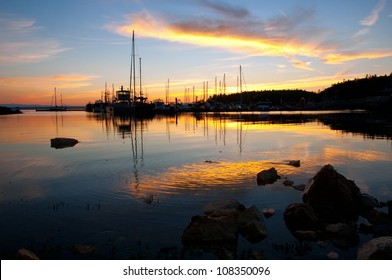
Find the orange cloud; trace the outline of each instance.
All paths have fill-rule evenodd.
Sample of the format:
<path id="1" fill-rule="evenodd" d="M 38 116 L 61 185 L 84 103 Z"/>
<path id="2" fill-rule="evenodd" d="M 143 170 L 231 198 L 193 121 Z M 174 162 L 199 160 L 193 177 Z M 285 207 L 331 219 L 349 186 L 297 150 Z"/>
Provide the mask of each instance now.
<path id="1" fill-rule="evenodd" d="M 344 62 L 352 60 L 363 59 L 374 59 L 387 57 L 392 56 L 392 50 L 377 50 L 375 51 L 351 52 L 330 53 L 323 56 L 322 59 L 325 63 L 330 64 L 341 64 Z"/>
<path id="2" fill-rule="evenodd" d="M 301 55 L 307 57 L 318 57 L 325 51 L 331 50 L 318 44 L 307 42 L 302 42 L 299 35 L 300 31 L 287 30 L 283 32 L 281 27 L 282 23 L 278 22 L 271 24 L 267 28 L 265 23 L 257 21 L 252 22 L 248 21 L 205 20 L 192 20 L 180 22 L 172 22 L 161 17 L 145 12 L 130 15 L 128 22 L 121 24 L 112 23 L 107 25 L 106 28 L 120 35 L 129 37 L 133 30 L 136 30 L 138 36 L 147 37 L 174 42 L 190 44 L 206 47 L 224 48 L 230 51 L 244 53 L 257 56 L 280 56 L 292 58 L 297 55 Z M 304 69 L 311 70 L 308 64 L 293 59 L 294 63 L 293 66 Z M 260 27 L 261 33 L 248 28 L 255 25 Z"/>
<path id="3" fill-rule="evenodd" d="M 328 64 L 340 64 L 347 61 L 366 58 L 371 59 L 382 58 L 392 55 L 392 50 L 380 50 L 346 51 L 344 47 L 326 42 L 326 35 L 330 35 L 329 31 L 313 26 L 312 18 L 314 13 L 312 10 L 299 10 L 290 16 L 282 15 L 267 21 L 253 17 L 244 10 L 236 16 L 229 17 L 228 14 L 233 13 L 233 7 L 225 7 L 204 1 L 208 7 L 216 11 L 222 11 L 224 18 L 189 18 L 175 21 L 171 18 L 167 18 L 144 11 L 130 15 L 125 22 L 108 24 L 106 28 L 122 36 L 129 37 L 132 31 L 136 30 L 137 36 L 153 38 L 166 41 L 183 43 L 206 47 L 221 48 L 232 52 L 243 53 L 253 56 L 277 56 L 284 57 L 297 68 L 311 71 L 315 70 L 310 66 L 310 59 L 318 59 Z"/>

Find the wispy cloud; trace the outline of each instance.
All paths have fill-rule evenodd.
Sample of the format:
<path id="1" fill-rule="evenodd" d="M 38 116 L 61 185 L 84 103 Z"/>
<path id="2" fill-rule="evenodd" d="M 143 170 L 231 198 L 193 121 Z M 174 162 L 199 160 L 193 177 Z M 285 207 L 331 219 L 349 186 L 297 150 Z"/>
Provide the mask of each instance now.
<path id="1" fill-rule="evenodd" d="M 61 46 L 61 45 L 57 40 L 46 38 L 40 34 L 41 27 L 33 20 L 29 19 L 16 18 L 8 15 L 0 15 L 0 35 L 2 39 L 0 43 L 0 66 L 3 66 L 15 64 L 39 62 L 48 59 L 68 50 L 67 48 Z"/>
<path id="2" fill-rule="evenodd" d="M 340 64 L 347 61 L 359 59 L 374 59 L 392 56 L 392 50 L 374 50 L 372 51 L 353 51 L 339 52 L 327 54 L 322 58 L 325 63 L 330 64 Z"/>
<path id="3" fill-rule="evenodd" d="M 364 18 L 359 22 L 361 26 L 365 27 L 361 29 L 356 33 L 355 33 L 353 37 L 356 38 L 360 37 L 369 33 L 371 29 L 372 26 L 375 25 L 379 18 L 380 13 L 381 13 L 385 6 L 386 2 L 386 0 L 380 0 L 376 6 L 369 14 L 369 15 Z"/>
<path id="4" fill-rule="evenodd" d="M 311 21 L 315 13 L 310 10 L 304 10 L 296 11 L 292 17 L 285 15 L 280 15 L 268 21 L 264 21 L 258 18 L 248 16 L 245 18 L 239 15 L 236 17 L 229 17 L 231 9 L 227 8 L 223 9 L 223 4 L 219 2 L 219 6 L 214 6 L 214 10 L 222 11 L 223 18 L 218 17 L 202 18 L 190 18 L 179 20 L 175 20 L 158 15 L 145 11 L 130 15 L 126 18 L 126 22 L 109 24 L 105 27 L 121 36 L 129 36 L 133 29 L 137 31 L 138 36 L 142 36 L 175 42 L 190 44 L 207 47 L 221 48 L 240 53 L 244 53 L 248 55 L 267 56 L 280 56 L 293 58 L 297 55 L 312 57 L 317 57 L 324 51 L 329 50 L 320 44 L 307 40 L 306 36 L 318 36 L 324 32 L 319 28 L 315 28 L 310 24 L 305 24 L 306 21 Z M 206 5 L 211 6 L 210 2 L 203 1 Z M 241 14 L 247 14 L 248 12 L 242 11 Z M 293 66 L 300 66 L 297 62 Z"/>
<path id="5" fill-rule="evenodd" d="M 384 8 L 386 3 L 386 0 L 380 0 L 376 6 L 370 13 L 369 15 L 360 21 L 361 25 L 366 26 L 372 26 L 378 21 L 379 15 Z"/>
<path id="6" fill-rule="evenodd" d="M 222 1 L 218 1 L 200 0 L 201 3 L 207 7 L 208 7 L 216 11 L 225 15 L 237 18 L 243 18 L 247 16 L 249 16 L 249 11 L 244 8 L 237 6 L 233 6 L 229 4 Z"/>
<path id="7" fill-rule="evenodd" d="M 338 64 L 355 59 L 372 58 L 379 58 L 392 55 L 390 51 L 378 50 L 348 51 L 352 46 L 338 45 L 327 41 L 333 31 L 318 26 L 316 10 L 299 8 L 284 13 L 282 12 L 275 16 L 266 20 L 254 15 L 250 11 L 231 6 L 222 1 L 200 0 L 203 6 L 217 14 L 194 17 L 190 16 L 186 18 L 169 15 L 165 16 L 144 10 L 127 16 L 122 22 L 113 22 L 105 26 L 107 29 L 120 35 L 129 37 L 133 29 L 137 31 L 137 35 L 162 40 L 206 47 L 218 48 L 251 56 L 277 56 L 286 58 L 292 66 L 300 69 L 312 71 L 311 60 L 318 60 L 330 64 Z M 374 24 L 385 5 L 385 0 L 381 0 L 369 16 L 362 22 L 368 27 Z M 368 30 L 359 31 L 357 36 L 365 34 Z"/>

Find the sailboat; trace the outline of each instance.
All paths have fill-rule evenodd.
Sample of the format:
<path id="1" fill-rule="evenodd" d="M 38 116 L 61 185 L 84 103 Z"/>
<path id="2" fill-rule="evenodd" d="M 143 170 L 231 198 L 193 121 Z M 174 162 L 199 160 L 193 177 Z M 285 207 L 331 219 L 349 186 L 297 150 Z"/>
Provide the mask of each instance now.
<path id="1" fill-rule="evenodd" d="M 146 102 L 148 98 L 143 96 L 141 70 L 141 58 L 139 58 L 139 92 L 137 95 L 136 88 L 136 70 L 135 47 L 135 36 L 133 30 L 132 37 L 132 51 L 131 56 L 130 79 L 130 85 L 129 89 L 125 89 L 121 85 L 120 90 L 116 91 L 116 95 L 113 101 L 113 112 L 116 114 L 129 114 L 148 115 L 154 113 L 155 104 Z"/>
<path id="2" fill-rule="evenodd" d="M 52 98 L 51 107 L 48 108 L 36 109 L 36 111 L 67 111 L 67 107 L 62 104 L 62 95 L 60 95 L 60 104 L 62 105 L 58 105 L 57 100 L 57 95 L 56 86 L 54 89 L 54 94 Z M 54 101 L 54 105 L 53 107 L 53 103 Z"/>

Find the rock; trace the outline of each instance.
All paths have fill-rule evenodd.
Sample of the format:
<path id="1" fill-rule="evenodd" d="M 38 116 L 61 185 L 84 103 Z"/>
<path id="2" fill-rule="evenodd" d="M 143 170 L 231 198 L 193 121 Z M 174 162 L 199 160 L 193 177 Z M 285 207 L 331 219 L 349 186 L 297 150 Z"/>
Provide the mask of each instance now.
<path id="1" fill-rule="evenodd" d="M 228 250 L 234 255 L 237 246 L 239 234 L 243 235 L 249 242 L 254 243 L 258 242 L 266 237 L 267 231 L 263 216 L 256 206 L 245 208 L 242 204 L 235 200 L 223 200 L 207 204 L 204 208 L 205 216 L 193 216 L 191 222 L 185 229 L 182 236 L 182 242 L 186 245 L 193 247 L 198 247 L 204 250 L 218 252 L 223 248 Z"/>
<path id="2" fill-rule="evenodd" d="M 374 209 L 363 213 L 361 213 L 361 216 L 367 219 L 369 223 L 370 223 L 374 225 L 385 223 L 391 220 L 389 217 L 389 215 L 383 212 Z"/>
<path id="3" fill-rule="evenodd" d="M 320 240 L 317 242 L 317 245 L 320 247 L 324 247 L 328 246 L 328 242 Z"/>
<path id="4" fill-rule="evenodd" d="M 357 246 L 359 242 L 359 237 L 357 233 L 357 230 L 356 225 L 352 225 L 345 223 L 339 223 L 335 224 L 330 224 L 325 227 L 325 232 L 331 241 L 337 246 L 343 248 L 347 248 Z"/>
<path id="5" fill-rule="evenodd" d="M 375 208 L 379 208 L 380 206 L 380 205 L 377 199 L 370 195 L 365 193 L 362 193 L 359 201 L 360 202 L 359 209 L 360 213 L 363 213 L 374 209 Z"/>
<path id="6" fill-rule="evenodd" d="M 292 186 L 295 190 L 302 191 L 304 191 L 306 186 L 305 184 L 300 184 Z"/>
<path id="7" fill-rule="evenodd" d="M 39 258 L 33 252 L 23 248 L 22 248 L 18 250 L 16 256 L 17 259 L 28 260 L 39 260 Z"/>
<path id="8" fill-rule="evenodd" d="M 359 248 L 357 254 L 357 259 L 362 260 L 391 260 L 392 258 L 392 237 L 390 236 L 385 236 L 381 237 L 378 237 L 371 240 L 366 243 Z"/>
<path id="9" fill-rule="evenodd" d="M 310 205 L 314 210 L 320 220 L 324 222 L 335 223 L 346 221 L 356 221 L 358 217 L 360 201 L 360 190 L 353 181 L 347 179 L 336 171 L 331 165 L 324 165 L 310 181 L 306 187 L 302 198 L 304 202 Z"/>
<path id="10" fill-rule="evenodd" d="M 292 232 L 295 237 L 300 240 L 317 240 L 318 238 L 317 233 L 316 231 L 306 230 L 297 230 L 293 232 Z"/>
<path id="11" fill-rule="evenodd" d="M 386 203 L 388 208 L 388 214 L 391 219 L 392 217 L 392 200 L 388 200 L 390 201 L 386 201 L 388 202 Z"/>
<path id="12" fill-rule="evenodd" d="M 96 248 L 92 246 L 87 245 L 83 245 L 78 244 L 74 245 L 73 245 L 71 249 L 75 254 L 80 254 L 80 255 L 92 253 L 96 251 Z"/>
<path id="13" fill-rule="evenodd" d="M 152 194 L 148 194 L 143 197 L 143 202 L 147 204 L 152 204 L 154 200 L 154 196 Z"/>
<path id="14" fill-rule="evenodd" d="M 290 165 L 296 167 L 300 167 L 300 160 L 289 160 L 287 164 L 288 165 Z"/>
<path id="15" fill-rule="evenodd" d="M 238 217 L 238 222 L 239 230 L 240 234 L 244 236 L 248 241 L 252 243 L 256 243 L 264 239 L 267 235 L 267 230 L 266 226 L 264 222 L 263 216 L 255 205 L 254 205 L 242 211 Z"/>
<path id="16" fill-rule="evenodd" d="M 331 251 L 328 253 L 326 254 L 328 255 L 326 255 L 328 259 L 335 260 L 339 259 L 339 254 L 337 252 Z"/>
<path id="17" fill-rule="evenodd" d="M 287 179 L 283 181 L 283 185 L 288 186 L 293 186 L 294 185 L 294 181 L 292 181 Z"/>
<path id="18" fill-rule="evenodd" d="M 50 139 L 51 143 L 51 147 L 55 148 L 56 149 L 60 149 L 70 147 L 76 146 L 75 145 L 80 142 L 79 141 L 75 139 L 71 138 L 52 138 L 54 139 Z"/>
<path id="19" fill-rule="evenodd" d="M 265 208 L 264 207 L 263 212 L 264 217 L 268 218 L 274 215 L 276 211 L 276 209 L 272 208 Z"/>
<path id="20" fill-rule="evenodd" d="M 302 203 L 294 203 L 289 205 L 286 209 L 284 213 L 284 218 L 286 225 L 291 232 L 300 231 L 316 231 L 319 227 L 319 222 L 317 217 L 312 207 L 306 204 Z"/>
<path id="21" fill-rule="evenodd" d="M 185 243 L 194 243 L 198 244 L 209 243 L 227 243 L 236 242 L 238 235 L 238 227 L 234 216 L 218 217 L 198 216 L 194 216 L 191 222 L 184 231 L 182 237 L 182 241 Z"/>
<path id="22" fill-rule="evenodd" d="M 245 210 L 245 206 L 240 203 L 237 200 L 231 199 L 227 200 L 223 200 L 211 202 L 204 206 L 203 209 L 204 213 L 209 216 L 217 217 L 224 216 L 236 215 Z"/>
<path id="23" fill-rule="evenodd" d="M 262 171 L 257 174 L 257 184 L 260 185 L 272 184 L 282 177 L 280 177 L 277 173 L 277 170 L 273 167 L 271 169 L 265 170 Z"/>

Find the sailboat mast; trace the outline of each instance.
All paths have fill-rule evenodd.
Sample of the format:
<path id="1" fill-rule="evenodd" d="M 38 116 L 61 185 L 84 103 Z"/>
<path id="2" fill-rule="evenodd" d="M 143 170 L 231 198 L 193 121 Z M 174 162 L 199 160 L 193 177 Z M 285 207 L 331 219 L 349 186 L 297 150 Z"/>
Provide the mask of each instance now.
<path id="1" fill-rule="evenodd" d="M 134 32 L 133 30 L 132 41 L 132 60 L 133 76 L 133 89 L 134 97 L 136 97 L 136 77 L 135 72 L 136 74 L 135 59 L 135 49 L 134 36 Z"/>
<path id="2" fill-rule="evenodd" d="M 130 77 L 129 84 L 130 98 L 133 99 L 132 92 L 132 84 L 133 70 L 133 66 L 132 68 L 133 62 L 132 51 L 131 49 L 130 64 Z"/>
<path id="3" fill-rule="evenodd" d="M 140 91 L 139 95 L 141 99 L 143 97 L 142 84 L 142 77 L 141 62 L 142 58 L 139 58 L 139 77 L 140 75 L 139 79 Z"/>
<path id="4" fill-rule="evenodd" d="M 57 109 L 57 99 L 56 86 L 55 88 L 55 93 L 54 91 L 55 95 L 55 106 Z"/>
<path id="5" fill-rule="evenodd" d="M 242 97 L 243 99 L 242 94 L 242 67 L 240 64 L 240 103 L 242 107 L 242 101 L 243 103 Z"/>
<path id="6" fill-rule="evenodd" d="M 169 102 L 169 92 L 170 88 L 169 84 L 169 80 L 168 78 L 167 84 L 166 99 L 166 104 L 170 103 Z"/>
<path id="7" fill-rule="evenodd" d="M 242 67 L 240 64 L 240 91 L 242 94 Z"/>

